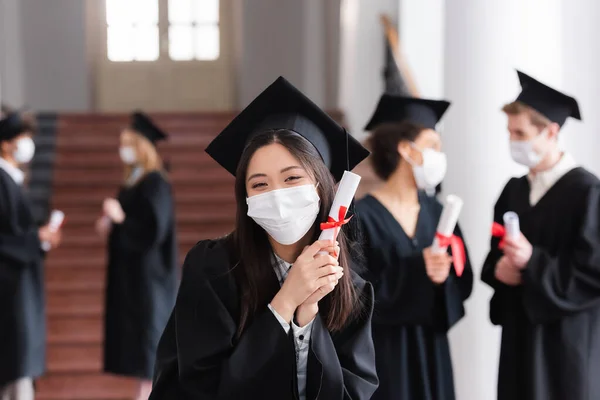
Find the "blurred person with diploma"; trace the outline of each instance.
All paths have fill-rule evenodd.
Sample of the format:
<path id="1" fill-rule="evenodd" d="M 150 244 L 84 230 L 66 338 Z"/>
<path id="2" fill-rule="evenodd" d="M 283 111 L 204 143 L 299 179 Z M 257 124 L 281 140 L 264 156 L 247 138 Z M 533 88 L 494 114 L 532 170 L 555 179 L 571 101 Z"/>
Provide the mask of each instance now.
<path id="1" fill-rule="evenodd" d="M 35 146 L 31 136 L 33 129 L 18 112 L 7 112 L 0 121 L 0 400 L 34 400 L 33 380 L 45 372 L 46 333 L 42 242 L 47 242 L 49 250 L 56 247 L 60 244 L 61 234 L 60 229 L 54 230 L 47 225 L 39 228 L 34 220 L 31 207 L 22 187 L 25 176 L 20 167 L 32 161 L 35 150 Z"/>
<path id="2" fill-rule="evenodd" d="M 361 223 L 366 257 L 366 270 L 363 277 L 374 285 L 375 293 L 375 309 L 373 319 L 373 335 L 380 386 L 372 398 L 378 400 L 455 400 L 452 366 L 447 331 L 464 316 L 463 302 L 471 295 L 473 276 L 466 248 L 460 249 L 464 259 L 462 274 L 451 268 L 453 258 L 445 251 L 437 253 L 432 247 L 443 208 L 435 197 L 435 189 L 443 179 L 446 171 L 446 157 L 441 151 L 441 136 L 436 130 L 437 124 L 449 106 L 449 102 L 384 94 L 365 130 L 372 131 L 367 143 L 371 151 L 371 163 L 376 174 L 384 181 L 382 185 L 357 203 L 356 214 Z M 461 238 L 460 228 L 456 227 L 454 234 Z"/>
<path id="3" fill-rule="evenodd" d="M 137 112 L 132 115 L 132 124 L 122 132 L 119 153 L 125 168 L 125 180 L 116 200 L 108 197 L 103 204 L 103 216 L 96 222 L 99 234 L 108 235 L 108 259 L 105 318 L 104 372 L 136 378 L 140 381 L 137 400 L 145 400 L 149 396 L 158 342 L 175 302 L 178 281 L 174 204 L 170 183 L 155 145 L 157 141 L 166 139 L 166 135 L 143 113 Z"/>
<path id="4" fill-rule="evenodd" d="M 511 157 L 530 170 L 526 176 L 509 179 L 494 208 L 494 222 L 502 225 L 505 212 L 512 211 L 518 215 L 521 231 L 517 236 L 492 237 L 491 248 L 483 267 L 482 279 L 495 290 L 490 303 L 490 319 L 495 324 L 503 327 L 497 392 L 499 400 L 584 400 L 600 398 L 600 185 L 597 177 L 577 164 L 571 155 L 559 148 L 558 135 L 567 118 L 582 119 L 576 100 L 518 71 L 522 91 L 514 102 L 504 106 L 503 111 L 507 114 Z"/>

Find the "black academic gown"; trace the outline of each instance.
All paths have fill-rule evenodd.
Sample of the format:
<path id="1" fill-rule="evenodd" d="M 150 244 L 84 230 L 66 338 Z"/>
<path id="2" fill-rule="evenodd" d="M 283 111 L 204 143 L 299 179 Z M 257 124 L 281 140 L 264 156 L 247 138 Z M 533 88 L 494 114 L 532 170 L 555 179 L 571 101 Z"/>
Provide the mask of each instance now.
<path id="1" fill-rule="evenodd" d="M 170 185 L 159 172 L 151 172 L 132 187 L 123 188 L 117 197 L 126 215 L 125 221 L 121 224 L 114 224 L 108 240 L 108 260 L 106 298 L 105 327 L 104 367 L 105 372 L 144 379 L 152 379 L 156 352 L 159 340 L 175 302 L 177 287 L 177 253 L 175 231 L 174 205 Z"/>
<path id="2" fill-rule="evenodd" d="M 266 304 L 260 309 L 239 339 L 237 333 L 240 309 L 240 294 L 232 270 L 236 264 L 230 259 L 231 251 L 228 239 L 220 240 L 199 242 L 187 255 L 183 270 L 183 277 L 176 305 L 160 343 L 157 356 L 157 364 L 151 400 L 289 400 L 297 398 L 296 361 L 292 332 L 287 335 Z M 331 334 L 325 327 L 321 316 L 317 315 L 312 330 L 308 359 L 306 400 L 324 399 L 331 400 L 369 400 L 377 385 L 373 344 L 371 335 L 372 287 L 356 276 L 355 283 L 365 302 L 365 307 L 360 317 L 339 333 Z M 271 285 L 274 296 L 280 287 L 274 271 Z"/>
<path id="3" fill-rule="evenodd" d="M 483 266 L 482 277 L 495 291 L 490 303 L 490 316 L 493 323 L 502 326 L 502 336 L 498 385 L 498 400 L 600 400 L 600 181 L 581 167 L 570 171 L 554 184 L 535 206 L 531 206 L 529 200 L 530 187 L 526 177 L 514 178 L 508 182 L 495 206 L 494 220 L 501 224 L 505 211 L 514 211 L 519 215 L 521 231 L 533 246 L 533 254 L 522 274 L 522 286 L 509 287 L 494 278 L 495 265 L 504 253 L 498 249 L 499 239 L 491 239 L 491 250 Z"/>
<path id="4" fill-rule="evenodd" d="M 43 267 L 41 246 L 38 235 L 38 227 L 34 221 L 30 205 L 21 188 L 4 170 L 0 169 L 0 388 L 11 382 L 23 377 L 37 378 L 45 371 L 46 334 Z"/>
<path id="5" fill-rule="evenodd" d="M 463 302 L 471 293 L 473 277 L 468 255 L 465 247 L 466 261 L 462 276 L 458 279 L 453 268 L 444 284 L 437 286 L 427 276 L 422 251 L 432 244 L 443 206 L 433 197 L 419 193 L 420 207 L 414 238 L 409 238 L 395 218 L 375 197 L 368 195 L 356 204 L 356 214 L 361 223 L 363 238 L 365 242 L 366 268 L 363 277 L 373 284 L 375 292 L 375 307 L 373 319 L 373 336 L 376 352 L 377 368 L 380 384 L 373 398 L 379 400 L 455 400 L 452 367 L 447 332 L 464 314 Z M 462 237 L 459 227 L 454 233 Z"/>

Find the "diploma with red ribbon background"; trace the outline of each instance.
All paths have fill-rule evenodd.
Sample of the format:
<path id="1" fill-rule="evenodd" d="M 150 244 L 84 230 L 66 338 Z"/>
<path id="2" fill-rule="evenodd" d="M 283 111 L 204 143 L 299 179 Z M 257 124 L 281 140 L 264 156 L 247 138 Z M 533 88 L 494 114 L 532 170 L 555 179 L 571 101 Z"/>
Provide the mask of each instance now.
<path id="1" fill-rule="evenodd" d="M 358 188 L 361 178 L 360 176 L 349 171 L 345 171 L 338 187 L 327 221 L 321 224 L 321 229 L 322 231 L 319 240 L 328 240 L 335 241 L 342 226 L 348 222 L 351 218 L 346 218 L 346 214 L 349 207 L 354 198 L 356 192 Z"/>
<path id="2" fill-rule="evenodd" d="M 446 252 L 448 247 L 451 247 L 454 268 L 457 276 L 461 276 L 464 270 L 466 260 L 464 244 L 461 238 L 453 234 L 462 208 L 463 202 L 458 196 L 450 195 L 446 199 L 442 213 L 439 220 L 434 241 L 432 247 L 432 252 L 437 254 Z"/>

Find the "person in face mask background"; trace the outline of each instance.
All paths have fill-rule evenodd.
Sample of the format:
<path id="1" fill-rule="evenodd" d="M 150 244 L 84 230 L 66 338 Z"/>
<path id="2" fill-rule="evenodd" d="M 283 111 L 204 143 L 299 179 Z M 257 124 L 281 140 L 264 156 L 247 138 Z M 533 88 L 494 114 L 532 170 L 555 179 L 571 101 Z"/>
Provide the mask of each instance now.
<path id="1" fill-rule="evenodd" d="M 8 112 L 0 122 L 0 338 L 0 399 L 15 400 L 34 400 L 33 379 L 42 375 L 45 370 L 45 347 L 46 337 L 42 242 L 48 242 L 53 250 L 60 244 L 61 230 L 51 231 L 47 225 L 39 228 L 34 220 L 30 204 L 22 187 L 25 176 L 20 167 L 32 161 L 35 149 L 32 137 L 32 127 L 16 112 Z"/>
<path id="2" fill-rule="evenodd" d="M 502 335 L 498 385 L 498 400 L 578 400 L 600 398 L 598 375 L 600 363 L 600 222 L 600 182 L 597 177 L 577 164 L 570 154 L 560 150 L 557 141 L 560 129 L 569 117 L 580 120 L 581 116 L 576 100 L 518 71 L 522 90 L 516 100 L 502 108 L 507 115 L 511 155 L 515 161 L 529 168 L 528 175 L 511 179 L 504 188 L 494 208 L 494 221 L 503 225 L 503 214 L 510 210 L 519 216 L 521 232 L 517 238 L 492 238 L 490 251 L 482 268 L 482 279 L 495 290 L 490 303 L 490 318 L 494 324 L 502 326 Z"/>
<path id="3" fill-rule="evenodd" d="M 138 400 L 147 399 L 152 387 L 151 381 L 158 342 L 175 302 L 177 287 L 177 249 L 175 226 L 174 202 L 169 181 L 156 147 L 156 142 L 167 138 L 166 134 L 143 113 L 135 112 L 131 118 L 131 126 L 122 132 L 119 154 L 124 166 L 124 183 L 116 199 L 111 198 L 105 199 L 102 210 L 103 216 L 97 221 L 97 231 L 103 236 L 108 235 L 108 256 L 105 317 L 104 372 L 139 379 Z"/>
<path id="4" fill-rule="evenodd" d="M 443 180 L 446 170 L 446 157 L 441 151 L 441 136 L 435 130 L 436 125 L 449 106 L 449 102 L 387 95 L 382 96 L 376 110 L 366 128 L 372 132 L 366 144 L 371 151 L 371 164 L 383 184 L 356 204 L 356 214 L 361 224 L 366 256 L 366 270 L 363 277 L 373 283 L 375 292 L 375 308 L 373 320 L 373 333 L 380 386 L 372 398 L 378 400 L 453 400 L 455 396 L 447 332 L 464 314 L 463 303 L 471 293 L 473 277 L 467 252 L 464 272 L 459 279 L 451 267 L 451 257 L 448 253 L 432 254 L 431 247 L 443 206 L 435 198 L 435 188 Z M 458 226 L 455 234 L 462 236 Z"/>
<path id="5" fill-rule="evenodd" d="M 234 176 L 237 209 L 235 230 L 224 238 L 199 242 L 187 255 L 177 303 L 159 346 L 153 392 L 150 399 L 241 399 L 290 400 L 295 399 L 368 400 L 377 386 L 374 355 L 370 324 L 373 304 L 372 287 L 352 272 L 345 224 L 338 236 L 338 244 L 318 240 L 321 222 L 326 221 L 333 201 L 336 181 L 340 180 L 345 169 L 351 169 L 368 155 L 367 151 L 341 127 L 281 76 L 266 89 L 223 130 L 205 151 Z"/>

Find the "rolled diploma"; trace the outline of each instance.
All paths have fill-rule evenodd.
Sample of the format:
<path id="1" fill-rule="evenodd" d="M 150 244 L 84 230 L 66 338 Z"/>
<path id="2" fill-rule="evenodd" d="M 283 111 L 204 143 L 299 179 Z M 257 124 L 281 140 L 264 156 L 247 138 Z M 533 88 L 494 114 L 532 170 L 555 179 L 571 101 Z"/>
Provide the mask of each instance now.
<path id="1" fill-rule="evenodd" d="M 361 178 L 360 176 L 349 171 L 345 171 L 337 189 L 329 215 L 329 217 L 338 222 L 340 206 L 348 208 L 352 201 L 358 188 Z M 335 241 L 336 232 L 339 231 L 334 228 L 322 230 L 318 240 L 328 240 Z M 318 254 L 327 254 L 327 252 L 321 252 Z"/>
<path id="2" fill-rule="evenodd" d="M 446 199 L 440 219 L 437 228 L 437 233 L 445 237 L 453 235 L 463 204 L 462 199 L 455 195 L 448 195 Z M 434 240 L 432 247 L 432 252 L 435 254 L 444 253 L 448 249 L 445 247 L 440 247 L 438 241 L 437 236 Z"/>
<path id="3" fill-rule="evenodd" d="M 520 231 L 519 216 L 514 212 L 510 211 L 503 214 L 503 219 L 506 232 L 506 235 L 512 239 L 516 239 L 519 237 Z"/>
<path id="4" fill-rule="evenodd" d="M 49 224 L 49 228 L 51 232 L 56 232 L 60 227 L 64 220 L 65 215 L 62 211 L 58 210 L 53 210 L 50 217 Z M 49 242 L 43 242 L 41 246 L 44 251 L 48 251 L 52 248 Z"/>

